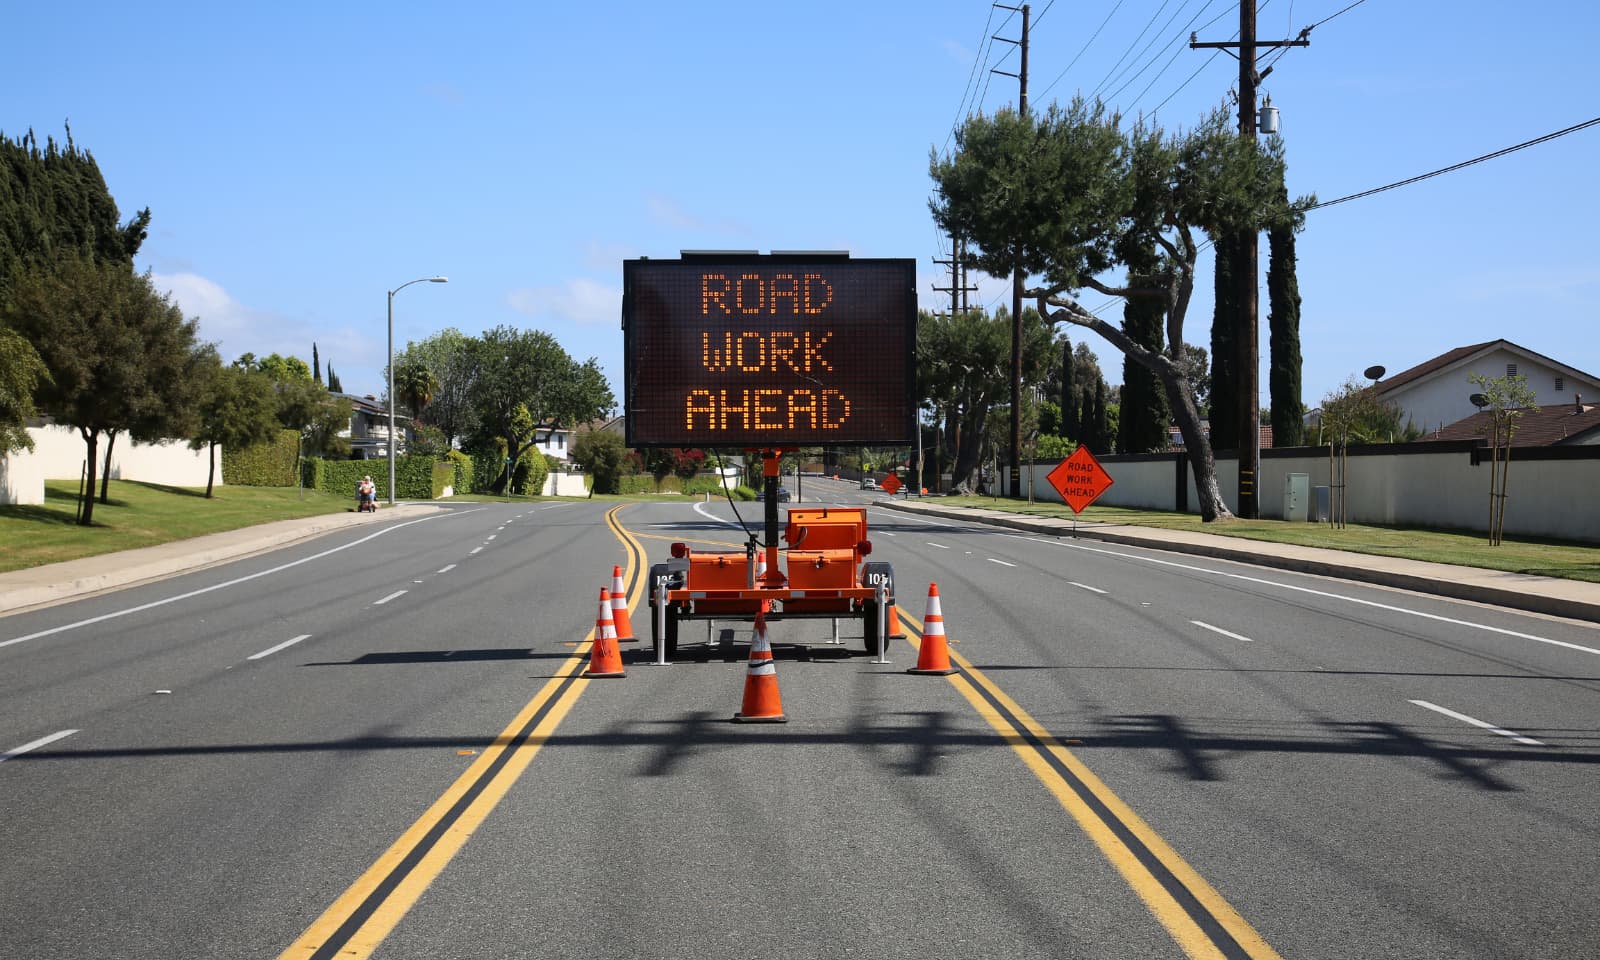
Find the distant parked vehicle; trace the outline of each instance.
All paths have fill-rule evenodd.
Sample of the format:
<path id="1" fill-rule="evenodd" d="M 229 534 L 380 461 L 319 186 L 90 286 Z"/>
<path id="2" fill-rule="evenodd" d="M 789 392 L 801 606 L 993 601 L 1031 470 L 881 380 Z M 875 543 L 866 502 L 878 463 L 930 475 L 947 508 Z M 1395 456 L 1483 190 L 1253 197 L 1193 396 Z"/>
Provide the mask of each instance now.
<path id="1" fill-rule="evenodd" d="M 875 479 L 871 477 L 863 477 L 860 483 L 860 488 L 869 490 L 876 489 L 877 485 Z"/>

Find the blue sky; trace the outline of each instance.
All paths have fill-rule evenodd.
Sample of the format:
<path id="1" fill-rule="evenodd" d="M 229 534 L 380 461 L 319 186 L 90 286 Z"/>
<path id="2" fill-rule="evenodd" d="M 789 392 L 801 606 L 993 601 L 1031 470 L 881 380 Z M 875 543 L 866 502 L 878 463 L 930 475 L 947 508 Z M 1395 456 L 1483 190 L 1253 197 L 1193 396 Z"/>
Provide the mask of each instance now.
<path id="1" fill-rule="evenodd" d="M 1020 21 L 977 0 L 881 3 L 317 3 L 6 3 L 0 132 L 63 136 L 63 120 L 98 160 L 125 217 L 148 205 L 154 221 L 140 258 L 230 360 L 244 352 L 310 355 L 313 340 L 351 393 L 382 393 L 386 292 L 413 278 L 446 274 L 450 284 L 410 286 L 395 298 L 395 347 L 451 325 L 471 334 L 502 324 L 545 329 L 578 359 L 598 357 L 622 401 L 621 260 L 693 249 L 847 249 L 857 256 L 917 258 L 921 305 L 945 308 L 942 242 L 927 211 L 929 149 L 943 149 L 958 117 L 1015 102 L 1017 82 L 985 68 L 1017 69 L 1016 55 L 987 35 L 1018 36 Z M 1600 375 L 1600 259 L 1593 253 L 1600 126 L 1421 183 L 1311 213 L 1298 244 L 1306 405 L 1373 363 L 1396 372 L 1456 346 L 1501 337 Z M 1351 0 L 1268 0 L 1260 4 L 1258 37 L 1284 38 L 1315 22 L 1311 47 L 1287 52 L 1261 86 L 1281 111 L 1292 193 L 1333 199 L 1438 169 L 1600 116 L 1591 43 L 1600 32 L 1600 4 L 1555 0 L 1531 6 L 1368 0 L 1339 15 Z M 1233 39 L 1238 7 L 1218 0 L 1046 0 L 1032 4 L 1031 104 L 1096 92 L 1129 115 L 1154 112 L 1165 128 L 1188 127 L 1227 96 L 1239 69 L 1229 55 L 1187 48 L 1186 38 Z M 1185 339 L 1208 346 L 1211 258 L 1205 253 Z M 1113 383 L 1121 379 L 1121 357 L 1091 333 L 1072 327 L 1074 342 L 1087 338 Z M 979 276 L 982 303 L 1010 302 L 1006 282 Z"/>

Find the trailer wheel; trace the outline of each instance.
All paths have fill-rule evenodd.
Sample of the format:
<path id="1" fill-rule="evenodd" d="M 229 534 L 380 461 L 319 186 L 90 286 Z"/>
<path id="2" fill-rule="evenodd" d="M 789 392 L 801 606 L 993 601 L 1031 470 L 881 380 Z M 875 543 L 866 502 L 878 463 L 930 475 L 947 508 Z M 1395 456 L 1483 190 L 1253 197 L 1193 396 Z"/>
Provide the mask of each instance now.
<path id="1" fill-rule="evenodd" d="M 871 562 L 864 564 L 862 572 L 862 586 L 875 587 L 881 583 L 884 587 L 886 596 L 892 604 L 894 596 L 894 585 L 892 565 L 884 562 Z M 865 601 L 863 605 L 863 632 L 865 652 L 869 655 L 877 655 L 879 651 L 879 621 L 878 602 L 874 599 Z M 884 653 L 888 648 L 888 638 L 884 640 Z M 890 628 L 892 634 L 894 628 L 892 624 Z"/>

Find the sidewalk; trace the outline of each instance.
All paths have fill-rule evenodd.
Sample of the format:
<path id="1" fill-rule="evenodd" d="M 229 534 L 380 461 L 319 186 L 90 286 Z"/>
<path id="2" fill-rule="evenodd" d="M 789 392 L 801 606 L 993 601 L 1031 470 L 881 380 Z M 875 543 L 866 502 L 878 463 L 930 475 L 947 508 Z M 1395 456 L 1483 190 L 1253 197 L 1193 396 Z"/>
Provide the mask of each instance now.
<path id="1" fill-rule="evenodd" d="M 1272 543 L 1218 535 L 1093 522 L 1077 521 L 1076 537 L 1235 561 L 1304 573 L 1328 576 L 1463 600 L 1485 603 L 1562 617 L 1600 622 L 1600 584 L 1310 547 Z M 877 501 L 874 505 L 929 516 L 1001 526 L 1046 536 L 1073 537 L 1074 521 L 1067 518 L 1042 518 L 980 508 L 955 508 L 918 500 Z"/>
<path id="2" fill-rule="evenodd" d="M 348 527 L 364 525 L 377 529 L 393 522 L 423 516 L 443 509 L 430 504 L 401 504 L 392 509 L 381 509 L 376 516 L 348 512 L 267 523 L 150 547 L 0 573 L 0 615 L 156 580 L 244 557 Z"/>

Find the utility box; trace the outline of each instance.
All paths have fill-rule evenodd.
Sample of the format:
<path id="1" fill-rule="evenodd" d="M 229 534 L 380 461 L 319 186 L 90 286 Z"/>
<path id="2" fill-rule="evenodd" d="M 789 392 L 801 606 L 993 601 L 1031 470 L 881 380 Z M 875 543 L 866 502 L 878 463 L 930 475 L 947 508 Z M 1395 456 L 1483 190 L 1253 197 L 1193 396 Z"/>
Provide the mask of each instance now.
<path id="1" fill-rule="evenodd" d="M 1302 473 L 1288 473 L 1285 478 L 1283 494 L 1283 515 L 1285 520 L 1291 521 L 1306 522 L 1309 518 L 1309 475 Z"/>
<path id="2" fill-rule="evenodd" d="M 1314 488 L 1315 498 L 1314 508 L 1311 518 L 1312 522 L 1323 523 L 1330 522 L 1331 516 L 1331 494 L 1329 485 L 1319 485 Z"/>

